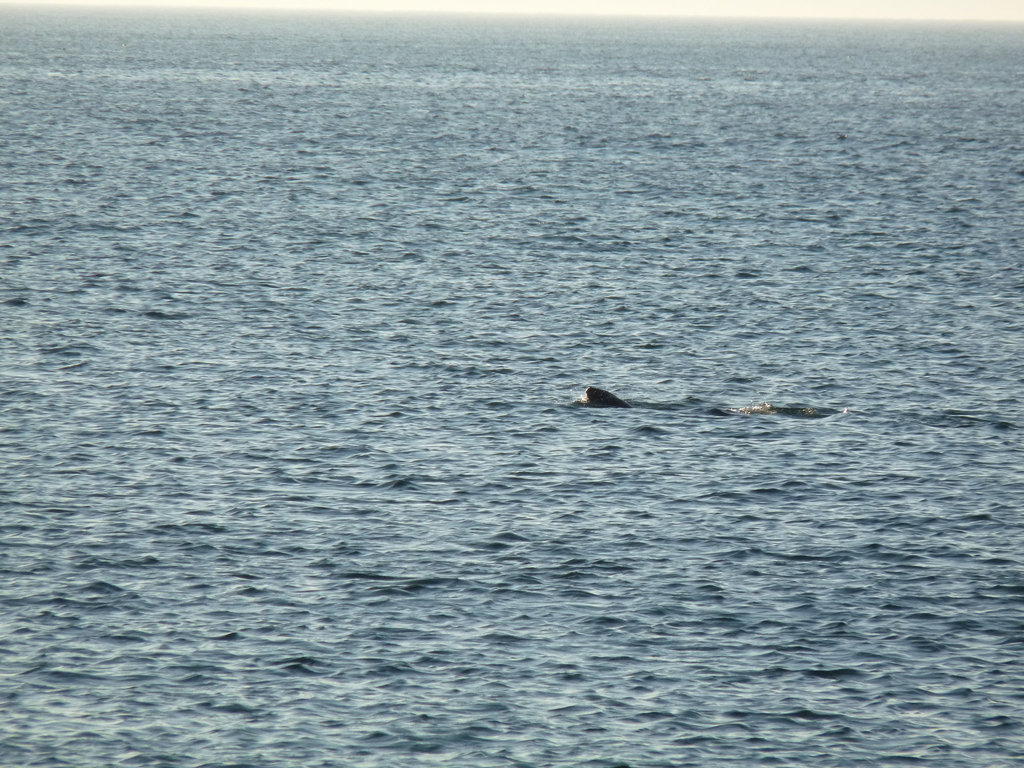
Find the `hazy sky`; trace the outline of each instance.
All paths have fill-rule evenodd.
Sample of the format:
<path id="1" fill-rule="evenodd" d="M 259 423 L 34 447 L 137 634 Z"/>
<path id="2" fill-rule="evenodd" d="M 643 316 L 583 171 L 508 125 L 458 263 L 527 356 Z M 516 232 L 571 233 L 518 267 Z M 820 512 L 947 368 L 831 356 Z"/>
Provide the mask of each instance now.
<path id="1" fill-rule="evenodd" d="M 209 7 L 307 8 L 376 11 L 431 11 L 656 15 L 869 18 L 964 19 L 1024 21 L 1024 0 L 34 0 L 20 0 L 21 4 L 95 4 L 137 6 L 181 5 Z M 0 4 L 15 2 L 19 0 L 0 0 Z"/>

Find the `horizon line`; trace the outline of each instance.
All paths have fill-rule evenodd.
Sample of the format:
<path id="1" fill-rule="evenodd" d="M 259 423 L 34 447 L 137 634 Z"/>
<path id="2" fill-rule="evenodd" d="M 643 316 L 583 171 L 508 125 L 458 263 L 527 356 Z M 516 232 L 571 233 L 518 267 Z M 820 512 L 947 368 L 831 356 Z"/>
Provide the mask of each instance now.
<path id="1" fill-rule="evenodd" d="M 947 14 L 930 16 L 895 13 L 887 15 L 875 14 L 858 15 L 805 13 L 780 11 L 755 13 L 741 12 L 668 12 L 661 10 L 632 9 L 628 10 L 604 9 L 580 11 L 560 8 L 556 2 L 551 9 L 533 8 L 518 10 L 507 7 L 493 8 L 453 8 L 450 1 L 439 0 L 438 7 L 409 7 L 409 2 L 386 3 L 384 8 L 367 7 L 368 2 L 352 2 L 343 7 L 320 0 L 284 4 L 279 0 L 141 0 L 0 0 L 0 7 L 89 9 L 119 9 L 135 11 L 155 10 L 226 11 L 251 11 L 275 13 L 323 13 L 327 14 L 464 16 L 510 17 L 645 19 L 787 21 L 879 22 L 1024 24 L 1024 16 Z"/>

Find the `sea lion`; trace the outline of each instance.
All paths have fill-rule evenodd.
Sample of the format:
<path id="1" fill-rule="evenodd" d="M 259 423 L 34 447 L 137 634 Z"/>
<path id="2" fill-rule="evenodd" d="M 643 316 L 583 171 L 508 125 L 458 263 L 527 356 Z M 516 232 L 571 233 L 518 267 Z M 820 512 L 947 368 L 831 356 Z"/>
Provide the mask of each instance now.
<path id="1" fill-rule="evenodd" d="M 595 387 L 588 387 L 585 392 L 580 401 L 582 404 L 593 407 L 608 407 L 629 408 L 631 407 L 628 403 L 609 392 Z"/>

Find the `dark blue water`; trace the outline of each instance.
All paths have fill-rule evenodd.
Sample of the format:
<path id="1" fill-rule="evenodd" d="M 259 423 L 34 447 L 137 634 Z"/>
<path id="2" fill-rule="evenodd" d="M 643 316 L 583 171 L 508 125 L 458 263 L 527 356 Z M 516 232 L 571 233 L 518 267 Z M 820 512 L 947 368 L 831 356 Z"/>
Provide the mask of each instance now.
<path id="1" fill-rule="evenodd" d="M 11 766 L 504 767 L 851 766 L 1009 767 L 1024 761 L 1024 361 L 1024 28 L 411 18 L 92 14 L 2 9 L 0 23 L 0 763 Z M 610 389 L 635 407 L 599 410 L 574 404 L 588 384 Z"/>

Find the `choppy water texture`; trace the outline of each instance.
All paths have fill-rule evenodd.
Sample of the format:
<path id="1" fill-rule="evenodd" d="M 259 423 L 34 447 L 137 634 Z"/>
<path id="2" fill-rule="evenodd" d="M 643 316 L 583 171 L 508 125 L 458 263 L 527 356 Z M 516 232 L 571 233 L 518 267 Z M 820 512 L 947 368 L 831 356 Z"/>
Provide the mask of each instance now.
<path id="1" fill-rule="evenodd" d="M 1024 486 L 1021 467 L 1024 159 L 1022 27 L 938 27 L 48 13 L 0 11 L 0 536 L 0 763 L 13 766 L 590 766 L 1012 766 L 1024 759 Z M 615 391 L 632 409 L 591 409 L 572 404 L 589 384 Z"/>

